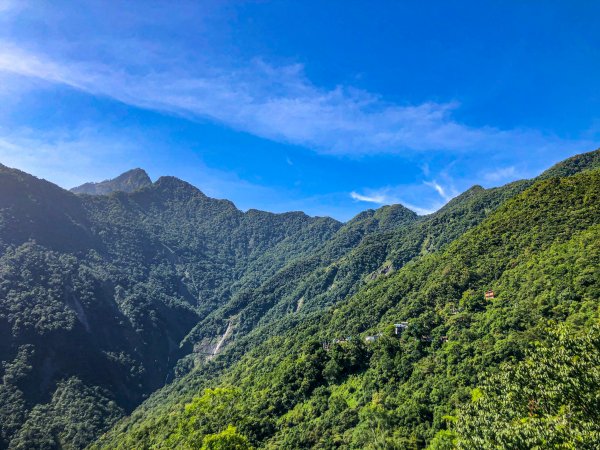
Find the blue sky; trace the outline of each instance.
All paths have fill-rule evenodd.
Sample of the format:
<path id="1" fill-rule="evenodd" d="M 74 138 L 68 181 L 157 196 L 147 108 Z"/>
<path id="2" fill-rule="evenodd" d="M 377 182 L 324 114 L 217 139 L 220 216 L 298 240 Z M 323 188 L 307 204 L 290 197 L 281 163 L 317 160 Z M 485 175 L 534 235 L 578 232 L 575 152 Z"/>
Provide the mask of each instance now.
<path id="1" fill-rule="evenodd" d="M 274 1 L 85 2 L 0 0 L 0 161 L 67 187 L 108 178 L 134 167 L 144 167 L 152 178 L 173 174 L 193 183 L 210 196 L 232 199 L 241 209 L 256 208 L 274 211 L 303 210 L 312 215 L 329 215 L 345 221 L 363 209 L 400 202 L 422 214 L 433 211 L 475 183 L 488 187 L 535 175 L 564 157 L 600 147 L 600 27 L 600 3 L 588 1 Z"/>

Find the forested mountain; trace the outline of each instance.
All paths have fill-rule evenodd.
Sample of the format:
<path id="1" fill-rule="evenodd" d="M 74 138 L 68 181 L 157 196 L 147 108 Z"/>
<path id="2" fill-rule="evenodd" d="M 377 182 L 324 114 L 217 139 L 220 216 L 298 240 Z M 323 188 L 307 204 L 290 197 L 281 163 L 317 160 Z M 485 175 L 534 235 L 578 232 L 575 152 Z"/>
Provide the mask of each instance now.
<path id="1" fill-rule="evenodd" d="M 311 218 L 302 213 L 273 214 L 259 211 L 239 212 L 231 202 L 211 199 L 181 180 L 167 176 L 133 193 L 116 192 L 108 196 L 78 196 L 49 183 L 3 165 L 0 169 L 0 356 L 3 380 L 0 390 L 0 448 L 34 448 L 40 444 L 34 437 L 49 430 L 66 428 L 51 449 L 68 442 L 79 448 L 166 381 L 178 359 L 192 350 L 182 341 L 192 327 L 237 290 L 259 282 L 292 258 L 308 254 L 324 243 L 342 226 L 330 218 Z M 64 408 L 70 408 L 70 419 L 65 419 Z M 277 257 L 264 258 L 269 253 Z"/>
<path id="2" fill-rule="evenodd" d="M 457 228 L 455 239 L 441 240 L 439 246 L 418 253 L 410 262 L 386 274 L 369 279 L 353 295 L 304 314 L 289 311 L 232 344 L 220 357 L 198 365 L 192 372 L 159 391 L 94 446 L 100 448 L 251 448 L 454 448 L 495 448 L 528 441 L 529 447 L 594 448 L 598 435 L 598 338 L 587 334 L 599 320 L 598 298 L 600 293 L 600 170 L 594 169 L 599 151 L 563 163 L 533 181 L 514 184 L 493 193 L 475 187 L 434 216 L 451 222 L 452 212 L 485 210 Z M 529 403 L 510 406 L 514 397 L 507 396 L 504 410 L 525 425 L 520 428 L 494 418 L 494 395 L 512 391 Z M 416 220 L 421 228 L 434 232 L 433 216 Z M 543 372 L 532 372 L 531 364 L 518 365 L 527 353 Z M 479 197 L 484 194 L 496 198 L 490 207 Z M 406 322 L 406 328 L 396 335 L 394 323 Z M 530 390 L 514 381 L 528 377 Z M 577 394 L 587 395 L 585 406 L 575 400 Z M 553 385 L 543 384 L 558 377 L 558 373 L 565 378 Z M 473 428 L 478 426 L 480 441 L 474 441 Z M 449 231 L 453 228 L 446 225 L 437 230 Z M 535 353 L 538 341 L 543 348 Z"/>
<path id="3" fill-rule="evenodd" d="M 144 170 L 137 168 L 124 173 L 114 179 L 104 181 L 96 183 L 90 182 L 71 189 L 71 192 L 79 194 L 102 195 L 108 194 L 119 191 L 126 192 L 132 192 L 152 185 L 152 181 L 148 175 Z"/>
<path id="4" fill-rule="evenodd" d="M 428 216 L 416 217 L 400 205 L 365 211 L 347 224 L 320 250 L 303 258 L 297 258 L 259 286 L 240 291 L 228 302 L 200 322 L 188 336 L 187 341 L 198 343 L 212 342 L 215 336 L 222 335 L 231 324 L 234 330 L 228 336 L 227 343 L 248 333 L 258 325 L 268 328 L 273 322 L 292 313 L 308 312 L 329 306 L 357 292 L 360 288 L 382 276 L 388 275 L 416 257 L 437 251 L 480 222 L 506 200 L 516 195 L 531 185 L 535 180 L 522 180 L 498 188 L 484 189 L 480 186 L 475 186 L 458 196 L 437 212 Z M 540 180 L 557 176 L 566 176 L 600 167 L 600 152 L 595 151 L 570 158 L 552 167 L 535 179 Z"/>
<path id="5" fill-rule="evenodd" d="M 513 379 L 500 379 L 501 389 L 492 388 L 499 367 L 526 373 L 520 362 L 526 354 L 544 366 L 558 322 L 568 324 L 558 339 L 570 343 L 573 357 L 598 341 L 579 336 L 598 319 L 600 195 L 600 154 L 599 150 L 563 161 L 536 178 L 488 190 L 475 185 L 434 214 L 420 217 L 398 204 L 364 212 L 345 224 L 300 213 L 273 214 L 254 210 L 242 213 L 229 201 L 211 199 L 192 186 L 171 176 L 152 181 L 139 169 L 85 191 L 96 195 L 77 195 L 19 171 L 0 166 L 0 353 L 2 380 L 0 387 L 0 448 L 84 448 L 156 390 L 160 389 L 95 444 L 96 448 L 420 448 L 470 448 L 469 429 L 489 421 L 493 399 L 502 389 L 521 395 Z M 531 437 L 551 420 L 596 420 L 574 404 L 567 416 L 556 398 L 537 425 L 519 431 Z M 591 442 L 597 429 L 587 426 L 557 439 Z M 481 435 L 511 442 L 510 425 Z M 469 404 L 471 390 L 481 382 L 482 402 Z M 588 391 L 597 388 L 593 376 L 582 384 Z M 395 335 L 394 323 L 407 322 L 407 328 Z M 582 358 L 583 367 L 593 366 L 595 360 Z M 568 358 L 548 362 L 549 367 L 565 363 Z M 537 340 L 545 346 L 539 352 L 531 347 Z M 493 298 L 484 298 L 484 291 L 494 291 Z"/>

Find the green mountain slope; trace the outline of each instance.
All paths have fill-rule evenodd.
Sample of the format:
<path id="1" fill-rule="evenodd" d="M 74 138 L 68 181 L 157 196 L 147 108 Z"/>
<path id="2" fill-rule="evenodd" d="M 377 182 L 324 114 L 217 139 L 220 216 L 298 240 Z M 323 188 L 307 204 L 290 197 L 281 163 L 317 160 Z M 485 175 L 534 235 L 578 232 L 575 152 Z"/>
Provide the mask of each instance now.
<path id="1" fill-rule="evenodd" d="M 202 343 L 211 342 L 220 337 L 233 323 L 233 330 L 225 341 L 225 346 L 246 335 L 257 326 L 268 328 L 280 318 L 294 314 L 299 316 L 329 306 L 354 294 L 362 287 L 381 276 L 388 275 L 416 257 L 437 251 L 483 220 L 505 201 L 521 192 L 532 184 L 534 180 L 522 180 L 499 188 L 487 189 L 475 186 L 451 201 L 439 211 L 431 215 L 410 220 L 395 220 L 395 227 L 376 227 L 366 234 L 356 234 L 357 224 L 373 223 L 380 216 L 397 216 L 402 209 L 397 206 L 380 208 L 371 219 L 372 212 L 366 212 L 356 218 L 340 231 L 325 248 L 306 258 L 295 260 L 257 288 L 241 291 L 222 307 L 216 310 L 198 325 L 188 337 L 189 342 Z M 600 167 L 600 151 L 596 151 L 574 156 L 552 167 L 535 179 L 540 180 L 556 176 L 566 176 Z M 342 233 L 356 238 L 346 246 Z M 205 346 L 199 345 L 200 350 Z"/>
<path id="2" fill-rule="evenodd" d="M 330 238 L 342 225 L 329 218 L 311 218 L 302 213 L 274 214 L 257 211 L 241 212 L 230 202 L 211 199 L 187 183 L 168 177 L 133 193 L 116 192 L 108 196 L 77 196 L 41 179 L 1 166 L 0 171 L 0 359 L 2 413 L 0 417 L 0 448 L 36 448 L 42 438 L 49 442 L 48 448 L 59 448 L 63 438 L 45 436 L 44 431 L 62 428 L 63 413 L 48 413 L 75 407 L 77 422 L 90 426 L 70 430 L 65 442 L 80 447 L 166 382 L 177 360 L 192 350 L 182 340 L 199 320 L 240 289 L 274 273 L 290 259 L 310 253 Z M 260 259 L 269 252 L 277 257 Z"/>
<path id="3" fill-rule="evenodd" d="M 417 217 L 399 205 L 365 212 L 346 225 L 319 250 L 307 257 L 295 259 L 256 288 L 242 290 L 227 303 L 198 324 L 188 337 L 187 341 L 201 343 L 197 347 L 201 351 L 207 342 L 222 334 L 233 323 L 233 330 L 226 341 L 226 346 L 247 335 L 259 327 L 258 333 L 254 333 L 239 344 L 244 348 L 255 343 L 253 338 L 262 339 L 265 332 L 280 319 L 295 316 L 291 320 L 301 320 L 304 315 L 332 305 L 354 294 L 361 288 L 383 276 L 387 276 L 414 258 L 437 251 L 480 222 L 504 201 L 520 192 L 530 185 L 531 181 L 520 181 L 498 188 L 485 190 L 477 185 L 452 201 L 439 211 L 429 216 Z M 394 217 L 393 221 L 381 219 Z"/>
<path id="4" fill-rule="evenodd" d="M 543 322 L 550 317 L 582 328 L 597 314 L 591 299 L 597 298 L 595 187 L 600 150 L 568 159 L 538 177 L 494 189 L 472 188 L 431 216 L 419 217 L 399 204 L 364 212 L 345 225 L 329 218 L 311 218 L 300 212 L 274 214 L 253 210 L 241 212 L 229 201 L 211 199 L 189 184 L 169 176 L 152 183 L 132 175 L 106 185 L 108 195 L 76 195 L 17 170 L 0 167 L 0 448 L 83 448 L 154 391 L 159 390 L 101 442 L 108 447 L 139 448 L 150 442 L 167 449 L 175 447 L 193 435 L 197 447 L 204 441 L 250 442 L 259 447 L 286 448 L 395 446 L 399 448 L 420 447 L 447 425 L 441 416 L 453 412 L 486 368 L 521 358 L 531 340 L 543 336 Z M 484 303 L 480 294 L 491 287 L 497 291 L 499 299 L 522 298 L 518 311 L 511 306 L 495 311 L 500 302 Z M 407 320 L 411 325 L 400 340 L 389 336 L 391 324 Z M 324 349 L 321 343 L 352 336 L 352 341 Z M 563 287 L 567 268 L 577 286 Z M 383 334 L 373 344 L 364 345 L 364 336 Z M 200 397 L 182 416 L 177 412 L 195 397 Z M 363 430 L 383 430 L 372 437 Z M 224 390 L 201 392 L 219 385 Z M 443 352 L 456 347 L 452 358 Z"/>
<path id="5" fill-rule="evenodd" d="M 308 313 L 301 320 L 281 319 L 241 352 L 235 344 L 221 356 L 154 395 L 128 419 L 103 438 L 97 446 L 108 448 L 155 448 L 200 447 L 206 436 L 217 435 L 232 425 L 236 433 L 261 448 L 422 448 L 447 426 L 444 418 L 470 397 L 470 389 L 503 362 L 519 360 L 535 340 L 545 339 L 548 320 L 570 323 L 574 329 L 585 328 L 598 320 L 600 216 L 600 171 L 595 170 L 568 177 L 543 179 L 506 201 L 479 224 L 437 252 L 425 254 L 386 277 L 378 277 L 354 295 L 325 310 Z M 393 324 L 404 320 L 410 325 L 398 338 L 394 333 Z M 381 336 L 369 345 L 364 342 L 365 335 Z M 483 298 L 487 289 L 496 292 L 493 300 Z"/>
<path id="6" fill-rule="evenodd" d="M 597 150 L 576 155 L 558 163 L 553 166 L 540 175 L 537 179 L 545 179 L 553 177 L 561 177 L 570 176 L 585 171 L 594 170 L 600 168 L 600 149 Z"/>
<path id="7" fill-rule="evenodd" d="M 394 205 L 366 211 L 360 214 L 341 228 L 324 244 L 309 255 L 296 258 L 261 283 L 257 283 L 250 288 L 241 290 L 226 303 L 198 324 L 188 337 L 189 341 L 200 342 L 207 337 L 222 334 L 228 323 L 235 323 L 235 328 L 230 340 L 241 337 L 253 330 L 259 323 L 270 322 L 273 316 L 277 318 L 291 311 L 300 311 L 304 306 L 305 291 L 309 289 L 326 291 L 330 286 L 326 284 L 335 282 L 334 278 L 323 280 L 319 279 L 322 271 L 327 269 L 333 262 L 348 255 L 356 246 L 360 246 L 368 237 L 390 230 L 402 230 L 417 220 L 416 214 L 400 205 Z M 306 298 L 314 298 L 314 293 L 307 293 Z M 349 284 L 351 286 L 358 280 L 351 280 Z M 344 294 L 336 293 L 337 298 Z M 318 303 L 317 307 L 324 306 Z M 307 308 L 314 305 L 306 305 Z"/>

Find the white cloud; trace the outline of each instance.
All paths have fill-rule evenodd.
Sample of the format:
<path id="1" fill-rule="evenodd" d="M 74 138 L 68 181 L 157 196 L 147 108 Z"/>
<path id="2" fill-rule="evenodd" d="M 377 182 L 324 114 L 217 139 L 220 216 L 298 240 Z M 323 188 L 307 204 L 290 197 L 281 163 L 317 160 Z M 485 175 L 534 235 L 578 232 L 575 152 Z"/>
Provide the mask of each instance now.
<path id="1" fill-rule="evenodd" d="M 453 186 L 448 187 L 444 187 L 439 183 L 434 180 L 432 181 L 425 181 L 422 183 L 426 186 L 430 187 L 436 191 L 442 199 L 446 202 L 452 199 L 458 194 L 456 190 Z M 447 178 L 451 178 L 447 174 L 443 175 Z"/>
<path id="2" fill-rule="evenodd" d="M 366 195 L 360 194 L 354 191 L 350 192 L 350 196 L 353 200 L 365 202 L 374 203 L 382 205 L 388 203 L 387 199 L 384 195 L 380 194 L 372 195 Z"/>
<path id="3" fill-rule="evenodd" d="M 436 182 L 434 181 L 430 181 L 432 182 L 425 181 L 424 183 L 425 185 L 433 188 L 442 198 L 447 199 L 447 195 L 443 187 Z"/>
<path id="4" fill-rule="evenodd" d="M 501 130 L 491 127 L 470 127 L 455 120 L 452 114 L 459 104 L 429 102 L 418 105 L 396 105 L 387 103 L 378 95 L 344 86 L 327 89 L 320 88 L 308 80 L 301 65 L 274 66 L 257 59 L 245 67 L 233 70 L 211 67 L 206 63 L 191 65 L 173 63 L 166 66 L 148 56 L 143 70 L 128 66 L 126 61 L 110 65 L 102 63 L 62 58 L 53 58 L 43 53 L 33 53 L 11 43 L 0 41 L 0 71 L 68 86 L 94 95 L 105 96 L 139 107 L 166 112 L 196 120 L 214 120 L 233 128 L 276 141 L 305 146 L 322 153 L 346 155 L 360 155 L 378 153 L 402 153 L 420 151 L 506 150 L 517 147 L 543 148 L 574 145 L 530 130 Z"/>
<path id="5" fill-rule="evenodd" d="M 400 204 L 414 211 L 420 215 L 426 215 L 435 212 L 445 204 L 448 200 L 441 201 L 432 198 L 422 191 L 422 184 L 413 184 L 411 185 L 390 186 L 374 190 L 368 189 L 361 193 L 353 191 L 349 194 L 351 198 L 357 201 L 372 203 L 379 205 L 385 205 Z"/>
<path id="6" fill-rule="evenodd" d="M 200 121 L 209 120 L 271 140 L 303 146 L 323 154 L 350 155 L 426 153 L 450 152 L 456 161 L 462 153 L 495 155 L 504 165 L 515 164 L 514 159 L 501 157 L 522 151 L 535 152 L 543 162 L 550 154 L 563 155 L 596 147 L 593 129 L 585 141 L 569 141 L 528 129 L 501 129 L 489 126 L 475 127 L 462 123 L 457 118 L 458 102 L 428 102 L 412 105 L 391 103 L 378 94 L 343 85 L 326 88 L 313 84 L 300 64 L 272 64 L 259 59 L 226 64 L 216 55 L 226 52 L 217 43 L 213 52 L 206 49 L 213 46 L 211 35 L 201 36 L 210 26 L 211 17 L 198 19 L 210 8 L 207 1 L 200 7 L 191 3 L 174 8 L 169 4 L 150 5 L 141 12 L 138 4 L 124 2 L 119 9 L 107 8 L 104 2 L 87 2 L 78 9 L 59 7 L 52 3 L 40 2 L 36 4 L 14 0 L 0 0 L 0 36 L 0 126 L 12 122 L 11 111 L 23 93 L 34 89 L 66 86 L 96 96 L 108 97 L 131 105 Z M 20 167 L 70 186 L 78 183 L 95 171 L 94 161 L 113 161 L 103 153 L 112 148 L 131 153 L 137 146 L 120 135 L 105 136 L 91 130 L 72 133 L 5 132 L 0 128 L 0 161 Z M 439 171 L 432 156 L 432 167 L 422 164 L 423 177 L 428 181 L 415 181 L 413 185 L 354 191 L 349 196 L 356 201 L 383 204 L 401 203 L 423 215 L 436 210 L 456 194 L 454 180 L 460 187 L 484 180 L 494 182 L 516 177 L 516 169 L 508 167 L 485 173 L 479 167 L 454 171 L 455 179 Z M 203 188 L 211 195 L 229 197 L 248 191 L 256 192 L 256 199 L 275 195 L 245 181 L 204 168 Z M 192 45 L 176 36 L 193 22 L 192 35 L 205 43 L 205 47 Z M 43 22 L 35 33 L 13 20 L 25 7 L 30 6 L 23 16 L 28 24 Z M 349 203 L 347 191 L 328 204 L 332 206 L 342 198 Z M 153 39 L 147 41 L 149 35 L 144 27 L 151 27 Z M 519 175 L 527 174 L 526 167 L 519 166 Z M 186 8 L 198 8 L 192 15 Z M 282 205 L 287 199 L 276 198 Z"/>

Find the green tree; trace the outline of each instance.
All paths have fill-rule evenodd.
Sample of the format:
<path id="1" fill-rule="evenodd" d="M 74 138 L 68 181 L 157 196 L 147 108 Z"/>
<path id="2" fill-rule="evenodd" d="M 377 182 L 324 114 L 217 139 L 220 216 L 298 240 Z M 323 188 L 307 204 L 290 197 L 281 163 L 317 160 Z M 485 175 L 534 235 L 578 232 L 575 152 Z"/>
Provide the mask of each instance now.
<path id="1" fill-rule="evenodd" d="M 207 435 L 204 439 L 201 450 L 251 450 L 252 448 L 247 439 L 242 435 L 238 433 L 235 427 L 229 425 L 225 430 L 219 433 Z"/>
<path id="2" fill-rule="evenodd" d="M 549 344 L 538 348 L 527 358 L 514 366 L 504 366 L 497 375 L 491 377 L 473 392 L 473 401 L 463 407 L 455 425 L 457 449 L 495 449 L 499 448 L 558 449 L 597 449 L 600 441 L 600 326 L 595 326 L 588 332 L 582 335 L 573 335 L 573 331 L 565 326 L 561 326 L 550 334 Z"/>

